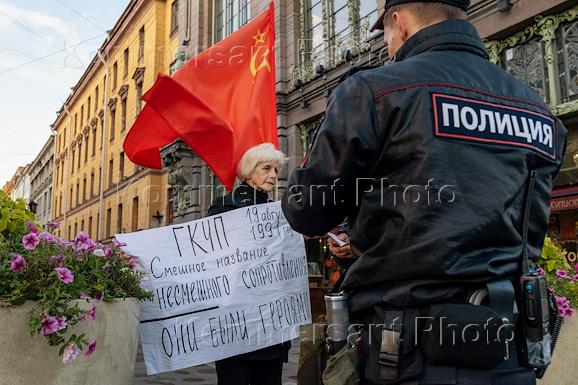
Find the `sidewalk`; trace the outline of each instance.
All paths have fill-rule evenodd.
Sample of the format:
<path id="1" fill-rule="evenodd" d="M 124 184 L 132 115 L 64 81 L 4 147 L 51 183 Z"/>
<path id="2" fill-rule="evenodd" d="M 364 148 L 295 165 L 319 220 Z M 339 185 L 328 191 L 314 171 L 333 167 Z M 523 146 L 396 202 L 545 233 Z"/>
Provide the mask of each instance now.
<path id="1" fill-rule="evenodd" d="M 139 345 L 139 350 L 135 364 L 134 385 L 184 385 L 188 384 L 205 385 L 217 385 L 214 363 L 171 372 L 163 373 L 151 376 L 146 375 L 143 355 Z M 283 385 L 296 385 L 296 375 L 299 356 L 299 340 L 293 340 L 291 349 L 289 352 L 289 362 L 283 365 Z"/>

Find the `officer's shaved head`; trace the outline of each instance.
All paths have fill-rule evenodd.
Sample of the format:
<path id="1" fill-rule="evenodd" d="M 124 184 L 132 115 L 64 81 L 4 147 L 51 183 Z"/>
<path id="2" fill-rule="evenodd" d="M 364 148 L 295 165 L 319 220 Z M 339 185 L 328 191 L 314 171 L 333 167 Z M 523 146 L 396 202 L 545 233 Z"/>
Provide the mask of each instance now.
<path id="1" fill-rule="evenodd" d="M 466 12 L 460 8 L 443 3 L 432 2 L 428 3 L 419 2 L 415 3 L 411 2 L 397 5 L 388 8 L 384 16 L 383 24 L 384 30 L 384 39 L 387 46 L 390 57 L 393 57 L 402 44 L 421 29 L 449 19 L 466 19 Z"/>
<path id="2" fill-rule="evenodd" d="M 466 19 L 467 17 L 466 12 L 459 8 L 454 6 L 442 3 L 421 3 L 410 3 L 397 5 L 388 9 L 384 17 L 384 27 L 392 27 L 394 22 L 393 13 L 403 10 L 407 10 L 414 18 L 416 22 L 422 28 L 447 19 Z"/>

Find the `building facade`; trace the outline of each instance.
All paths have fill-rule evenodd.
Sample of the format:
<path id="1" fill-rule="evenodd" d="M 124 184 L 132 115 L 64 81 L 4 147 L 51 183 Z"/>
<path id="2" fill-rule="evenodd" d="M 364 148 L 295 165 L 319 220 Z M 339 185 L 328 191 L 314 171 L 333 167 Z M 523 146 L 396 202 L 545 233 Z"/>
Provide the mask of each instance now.
<path id="1" fill-rule="evenodd" d="M 52 202 L 54 151 L 54 135 L 51 135 L 35 159 L 30 165 L 28 172 L 30 176 L 30 195 L 29 206 L 35 209 L 36 221 L 40 224 L 45 224 L 52 220 Z"/>
<path id="2" fill-rule="evenodd" d="M 30 200 L 31 184 L 30 182 L 31 180 L 29 172 L 31 164 L 28 164 L 24 167 L 19 167 L 13 179 L 13 187 L 12 191 L 10 195 L 13 200 L 22 199 L 28 203 Z"/>
<path id="3" fill-rule="evenodd" d="M 133 164 L 125 157 L 122 146 L 124 138 L 142 107 L 141 97 L 153 84 L 159 72 L 168 73 L 176 52 L 178 41 L 178 27 L 171 1 L 163 0 L 131 0 L 128 5 L 60 110 L 52 127 L 55 133 L 55 153 L 52 207 L 53 217 L 62 223 L 58 235 L 72 239 L 80 230 L 89 233 L 94 239 L 107 240 L 117 233 L 136 231 L 166 224 L 166 203 L 167 189 L 166 174 L 159 170 L 144 169 Z"/>
<path id="4" fill-rule="evenodd" d="M 369 31 L 385 1 L 381 0 L 305 0 L 283 1 L 276 0 L 275 5 L 277 106 L 280 149 L 289 156 L 289 165 L 281 172 L 277 197 L 284 190 L 289 171 L 301 163 L 314 129 L 323 117 L 329 96 L 343 75 L 352 67 L 384 64 L 389 60 L 382 33 Z M 575 0 L 472 0 L 467 16 L 478 30 L 486 45 L 491 61 L 534 89 L 551 107 L 569 129 L 567 154 L 553 193 L 551 234 L 563 240 L 567 248 L 576 255 L 576 227 L 578 207 L 577 164 L 578 140 L 578 8 Z M 269 2 L 265 0 L 177 0 L 181 22 L 179 50 L 180 64 L 205 48 L 217 42 L 243 25 L 256 15 L 266 10 Z M 166 162 L 172 189 L 168 199 L 176 218 L 196 219 L 205 215 L 212 199 L 224 191 L 200 159 L 181 145 L 176 145 L 163 155 L 169 155 Z M 320 241 L 307 241 L 308 256 L 322 267 L 321 259 L 326 250 Z M 170 152 L 178 153 L 177 159 L 186 159 L 186 163 L 175 161 Z"/>

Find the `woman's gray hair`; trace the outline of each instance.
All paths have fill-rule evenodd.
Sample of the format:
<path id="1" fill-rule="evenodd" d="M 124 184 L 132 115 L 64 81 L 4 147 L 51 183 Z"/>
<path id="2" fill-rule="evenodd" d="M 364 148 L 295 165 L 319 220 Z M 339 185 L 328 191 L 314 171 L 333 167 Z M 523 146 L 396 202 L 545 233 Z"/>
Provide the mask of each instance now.
<path id="1" fill-rule="evenodd" d="M 274 163 L 280 169 L 284 164 L 287 158 L 284 153 L 276 149 L 272 143 L 262 143 L 247 150 L 239 162 L 237 169 L 237 175 L 242 182 L 248 180 L 258 164 L 268 162 Z"/>

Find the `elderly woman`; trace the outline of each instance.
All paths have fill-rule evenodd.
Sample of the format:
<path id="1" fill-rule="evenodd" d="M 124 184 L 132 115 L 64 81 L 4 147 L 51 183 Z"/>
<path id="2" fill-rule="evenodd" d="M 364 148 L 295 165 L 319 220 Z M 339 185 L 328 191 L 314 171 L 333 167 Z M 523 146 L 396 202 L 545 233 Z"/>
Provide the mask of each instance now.
<path id="1" fill-rule="evenodd" d="M 214 215 L 242 207 L 269 202 L 268 193 L 272 191 L 276 184 L 279 171 L 285 161 L 285 155 L 276 149 L 272 143 L 264 143 L 248 150 L 243 156 L 239 163 L 237 174 L 242 183 L 229 194 L 215 199 L 209 209 L 208 215 Z M 282 368 L 283 362 L 287 362 L 290 343 L 285 343 L 268 347 L 249 353 L 228 358 L 216 362 L 216 368 L 218 379 L 218 385 L 282 385 Z"/>

